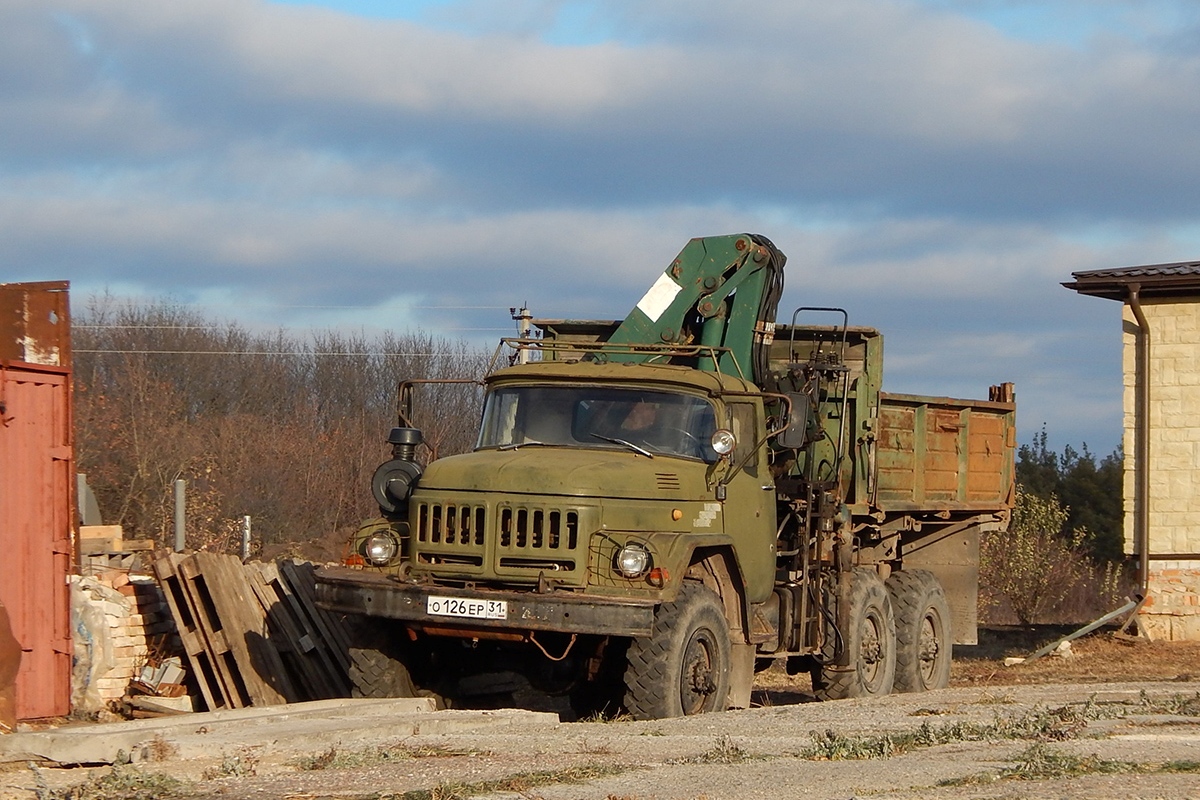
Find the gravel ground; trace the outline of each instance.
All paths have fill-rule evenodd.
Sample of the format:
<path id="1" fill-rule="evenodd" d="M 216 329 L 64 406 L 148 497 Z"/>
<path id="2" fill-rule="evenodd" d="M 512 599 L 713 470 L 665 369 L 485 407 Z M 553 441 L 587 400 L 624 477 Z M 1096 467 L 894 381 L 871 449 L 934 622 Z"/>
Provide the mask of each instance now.
<path id="1" fill-rule="evenodd" d="M 303 734 L 265 741 L 260 730 L 214 757 L 181 759 L 172 754 L 169 734 L 152 760 L 118 770 L 129 786 L 106 794 L 100 780 L 111 768 L 50 769 L 15 765 L 0 773 L 0 799 L 66 798 L 65 788 L 87 782 L 88 800 L 138 796 L 136 789 L 156 789 L 140 797 L 241 798 L 287 799 L 402 797 L 440 799 L 475 797 L 559 800 L 775 800 L 779 798 L 1112 798 L 1200 798 L 1200 681 L 1155 682 L 954 688 L 918 695 L 769 707 L 673 720 L 638 722 L 625 720 L 558 723 L 552 715 L 516 712 L 502 725 L 460 726 L 447 733 L 413 735 L 381 742 L 390 761 L 364 745 L 360 726 L 354 745 L 307 744 Z M 810 752 L 819 736 L 831 752 L 844 754 L 853 743 L 874 745 L 876 758 L 815 760 Z M 997 777 L 1021 764 L 1044 771 L 1036 780 Z M 185 782 L 174 794 L 154 785 L 154 774 L 165 773 Z M 1022 730 L 978 741 L 963 732 L 1012 728 L 1024 721 Z M 922 730 L 927 742 L 903 749 L 904 738 Z M 303 768 L 314 760 L 329 762 L 321 769 Z M 1070 704 L 1076 713 L 1047 714 Z M 1164 772 L 1169 761 L 1187 772 Z M 890 734 L 893 750 L 887 751 L 882 735 Z"/>

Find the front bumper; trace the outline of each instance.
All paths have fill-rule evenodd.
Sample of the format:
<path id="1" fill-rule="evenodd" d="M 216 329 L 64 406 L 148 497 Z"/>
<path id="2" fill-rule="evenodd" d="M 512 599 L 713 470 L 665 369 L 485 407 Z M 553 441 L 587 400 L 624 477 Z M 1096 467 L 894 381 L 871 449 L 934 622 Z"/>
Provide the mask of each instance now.
<path id="1" fill-rule="evenodd" d="M 452 588 L 403 583 L 388 575 L 343 567 L 323 567 L 316 572 L 316 600 L 318 606 L 336 612 L 394 619 L 432 628 L 458 627 L 498 632 L 550 631 L 567 633 L 645 637 L 651 634 L 656 602 L 650 599 L 644 601 L 589 597 L 565 593 L 539 594 L 532 592 Z M 430 595 L 455 597 L 471 600 L 499 600 L 507 602 L 508 616 L 504 620 L 452 618 L 427 613 L 427 600 Z"/>

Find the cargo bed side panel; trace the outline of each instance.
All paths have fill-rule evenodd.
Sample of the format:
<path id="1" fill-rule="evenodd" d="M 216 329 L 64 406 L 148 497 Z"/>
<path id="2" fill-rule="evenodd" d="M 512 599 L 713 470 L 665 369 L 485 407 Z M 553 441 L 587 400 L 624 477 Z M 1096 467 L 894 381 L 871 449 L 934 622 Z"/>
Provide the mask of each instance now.
<path id="1" fill-rule="evenodd" d="M 1015 405 L 1008 403 L 960 400 L 880 393 L 879 430 L 876 442 L 877 481 L 874 504 L 887 512 L 929 510 L 993 511 L 1009 506 L 1011 499 L 1015 437 Z"/>

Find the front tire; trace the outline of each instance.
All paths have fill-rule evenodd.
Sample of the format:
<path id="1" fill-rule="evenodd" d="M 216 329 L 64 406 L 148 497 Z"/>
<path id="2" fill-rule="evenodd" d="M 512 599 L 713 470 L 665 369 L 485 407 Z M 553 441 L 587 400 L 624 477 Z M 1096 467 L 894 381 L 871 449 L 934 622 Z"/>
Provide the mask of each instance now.
<path id="1" fill-rule="evenodd" d="M 897 664 L 894 687 L 896 692 L 916 692 L 944 688 L 949 685 L 952 655 L 952 639 L 950 625 L 950 611 L 943 588 L 933 574 L 924 570 L 894 572 L 886 582 L 895 614 L 897 646 Z"/>
<path id="2" fill-rule="evenodd" d="M 406 647 L 403 629 L 389 621 L 360 617 L 353 620 L 349 630 L 351 645 L 348 652 L 349 666 L 347 674 L 351 687 L 351 698 L 392 698 L 433 696 L 440 708 L 445 706 L 443 699 L 424 689 L 416 682 L 411 668 L 416 668 L 419 664 L 410 648 Z"/>
<path id="3" fill-rule="evenodd" d="M 634 718 L 642 720 L 677 717 L 724 710 L 728 700 L 732 650 L 728 626 L 721 603 L 714 593 L 699 584 L 684 584 L 676 600 L 662 605 L 656 613 L 652 636 L 631 640 L 627 655 L 625 708 Z"/>
<path id="4" fill-rule="evenodd" d="M 896 672 L 896 626 L 891 603 L 883 582 L 872 568 L 857 568 L 848 577 L 851 582 L 849 597 L 849 629 L 841 632 L 843 646 L 850 655 L 850 662 L 846 667 L 829 663 L 817 666 L 812 673 L 814 693 L 822 700 L 855 698 L 887 695 L 891 692 Z M 828 636 L 837 637 L 831 625 Z"/>
<path id="5" fill-rule="evenodd" d="M 352 688 L 352 697 L 361 698 L 381 698 L 414 697 L 418 696 L 417 688 L 413 682 L 407 667 L 401 660 L 382 650 L 368 647 L 355 647 L 350 649 L 350 665 L 348 673 Z"/>

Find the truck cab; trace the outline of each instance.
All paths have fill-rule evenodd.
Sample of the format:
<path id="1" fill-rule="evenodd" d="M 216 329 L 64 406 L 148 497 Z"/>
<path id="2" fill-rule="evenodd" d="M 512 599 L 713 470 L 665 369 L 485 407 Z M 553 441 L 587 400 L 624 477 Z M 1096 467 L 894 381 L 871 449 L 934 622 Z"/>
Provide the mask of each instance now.
<path id="1" fill-rule="evenodd" d="M 654 631 L 655 609 L 678 600 L 684 583 L 706 584 L 734 632 L 723 631 L 719 651 L 703 658 L 729 661 L 735 636 L 740 642 L 745 672 L 752 675 L 753 651 L 746 638 L 746 602 L 764 602 L 774 584 L 776 527 L 774 484 L 767 466 L 765 419 L 758 389 L 742 378 L 688 368 L 577 360 L 539 362 L 497 370 L 488 377 L 478 443 L 472 452 L 431 461 L 397 511 L 367 526 L 355 542 L 358 570 L 323 570 L 318 592 L 326 607 L 401 621 L 411 637 L 438 639 L 426 654 L 453 644 L 519 640 L 600 671 L 609 637 L 648 638 Z M 691 698 L 692 703 L 722 709 L 728 700 L 706 692 Z M 509 663 L 513 653 L 485 660 Z"/>

